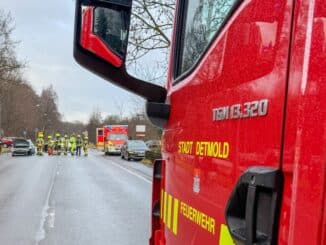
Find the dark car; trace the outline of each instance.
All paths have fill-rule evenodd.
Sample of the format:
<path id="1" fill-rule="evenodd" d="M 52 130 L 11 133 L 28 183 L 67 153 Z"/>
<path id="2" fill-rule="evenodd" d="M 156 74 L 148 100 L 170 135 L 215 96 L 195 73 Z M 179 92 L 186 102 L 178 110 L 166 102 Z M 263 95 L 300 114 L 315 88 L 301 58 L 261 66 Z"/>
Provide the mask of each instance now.
<path id="1" fill-rule="evenodd" d="M 128 161 L 131 159 L 140 160 L 144 158 L 145 156 L 145 152 L 148 151 L 148 148 L 144 142 L 145 141 L 139 140 L 127 140 L 123 145 L 121 149 L 121 156 L 123 159 L 127 159 Z"/>
<path id="2" fill-rule="evenodd" d="M 28 140 L 24 139 L 16 139 L 13 141 L 12 152 L 12 156 L 21 155 L 25 155 L 25 156 L 29 155 L 30 150 L 30 142 Z"/>
<path id="3" fill-rule="evenodd" d="M 161 152 L 161 141 L 159 140 L 148 140 L 150 141 L 146 141 L 145 143 L 147 147 L 148 147 L 150 151 L 159 152 Z"/>

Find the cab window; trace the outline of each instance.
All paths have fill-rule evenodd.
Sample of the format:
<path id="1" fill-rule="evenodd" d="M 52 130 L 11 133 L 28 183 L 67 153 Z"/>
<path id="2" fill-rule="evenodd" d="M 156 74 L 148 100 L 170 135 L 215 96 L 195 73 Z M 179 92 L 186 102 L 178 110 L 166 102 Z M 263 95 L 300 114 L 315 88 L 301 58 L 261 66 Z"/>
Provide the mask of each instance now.
<path id="1" fill-rule="evenodd" d="M 204 52 L 215 35 L 220 28 L 235 5 L 240 0 L 188 0 L 184 6 L 182 16 L 186 16 L 183 21 L 183 28 L 181 36 L 179 39 L 179 47 L 183 47 L 179 55 L 178 63 L 176 70 L 176 76 L 178 77 L 192 68 Z"/>

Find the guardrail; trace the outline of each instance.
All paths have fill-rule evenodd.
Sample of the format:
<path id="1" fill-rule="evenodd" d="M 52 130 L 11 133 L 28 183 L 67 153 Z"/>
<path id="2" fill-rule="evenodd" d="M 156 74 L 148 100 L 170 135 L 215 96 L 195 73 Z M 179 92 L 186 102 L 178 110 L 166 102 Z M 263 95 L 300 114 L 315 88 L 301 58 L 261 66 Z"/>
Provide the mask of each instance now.
<path id="1" fill-rule="evenodd" d="M 152 162 L 157 159 L 161 159 L 162 157 L 161 152 L 150 151 L 146 151 L 145 154 L 145 159 L 147 159 L 151 161 Z"/>

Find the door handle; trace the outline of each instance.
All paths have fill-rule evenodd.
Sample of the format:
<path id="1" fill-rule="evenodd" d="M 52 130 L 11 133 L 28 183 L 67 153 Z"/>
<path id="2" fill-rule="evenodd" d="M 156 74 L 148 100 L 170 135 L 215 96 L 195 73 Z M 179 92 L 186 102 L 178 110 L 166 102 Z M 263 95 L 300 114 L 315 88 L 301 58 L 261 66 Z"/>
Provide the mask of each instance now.
<path id="1" fill-rule="evenodd" d="M 282 191 L 283 189 L 283 176 L 280 169 L 268 167 L 251 167 L 241 175 L 235 187 L 232 192 L 227 204 L 225 212 L 225 216 L 226 222 L 232 237 L 237 244 L 242 244 L 249 245 L 253 244 L 262 245 L 271 245 L 276 244 L 277 240 L 278 222 Z"/>

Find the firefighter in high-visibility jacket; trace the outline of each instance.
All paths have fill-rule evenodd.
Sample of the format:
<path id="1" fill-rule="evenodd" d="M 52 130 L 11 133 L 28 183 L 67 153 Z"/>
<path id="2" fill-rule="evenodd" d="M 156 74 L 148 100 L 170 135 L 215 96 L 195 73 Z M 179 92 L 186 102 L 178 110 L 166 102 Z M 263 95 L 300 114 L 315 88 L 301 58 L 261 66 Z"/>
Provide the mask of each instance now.
<path id="1" fill-rule="evenodd" d="M 51 135 L 49 135 L 47 141 L 48 139 L 48 150 L 47 148 L 48 155 L 53 155 L 54 143 L 54 142 Z"/>
<path id="2" fill-rule="evenodd" d="M 65 140 L 64 142 L 64 137 L 60 137 L 59 143 L 60 147 L 60 154 L 64 152 L 64 144 Z"/>
<path id="3" fill-rule="evenodd" d="M 70 151 L 71 155 L 74 155 L 75 153 L 76 142 L 76 138 L 74 134 L 73 133 L 70 137 L 69 142 L 70 140 Z"/>
<path id="4" fill-rule="evenodd" d="M 76 144 L 76 155 L 78 156 L 82 155 L 81 154 L 82 140 L 81 135 L 77 135 Z"/>
<path id="5" fill-rule="evenodd" d="M 43 134 L 40 134 L 37 139 L 36 141 L 37 149 L 37 155 L 41 155 L 39 156 L 43 155 L 43 149 L 44 143 Z"/>
<path id="6" fill-rule="evenodd" d="M 68 136 L 66 133 L 64 136 L 63 142 L 64 140 L 64 155 L 67 155 L 68 154 L 69 146 L 69 141 Z"/>
<path id="7" fill-rule="evenodd" d="M 62 154 L 61 153 L 61 137 L 60 133 L 56 133 L 55 136 L 55 153 L 58 155 Z"/>
<path id="8" fill-rule="evenodd" d="M 86 136 L 88 135 L 84 136 L 83 143 L 83 147 L 84 155 L 87 156 L 88 156 L 88 136 Z"/>

